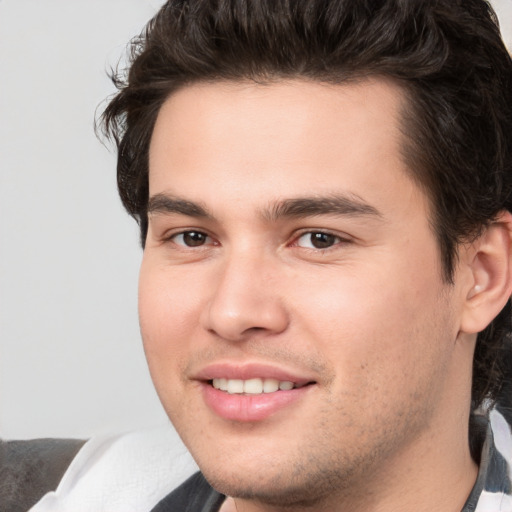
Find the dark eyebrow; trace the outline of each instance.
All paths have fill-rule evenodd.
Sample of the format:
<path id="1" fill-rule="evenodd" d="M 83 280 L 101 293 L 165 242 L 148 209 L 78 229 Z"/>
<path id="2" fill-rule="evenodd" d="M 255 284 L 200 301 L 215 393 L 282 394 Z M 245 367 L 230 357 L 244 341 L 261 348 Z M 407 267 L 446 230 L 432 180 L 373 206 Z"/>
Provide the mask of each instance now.
<path id="1" fill-rule="evenodd" d="M 199 204 L 172 196 L 164 194 L 156 194 L 148 199 L 148 214 L 156 214 L 160 213 L 169 214 L 179 214 L 187 216 L 211 219 L 212 217 L 205 208 Z"/>
<path id="2" fill-rule="evenodd" d="M 305 217 L 321 215 L 367 216 L 376 217 L 382 217 L 381 213 L 374 207 L 366 203 L 360 198 L 354 195 L 331 195 L 323 197 L 308 197 L 287 199 L 279 202 L 262 212 L 264 218 L 271 221 L 275 221 L 284 217 Z"/>
<path id="3" fill-rule="evenodd" d="M 382 217 L 378 210 L 355 195 L 330 195 L 328 196 L 291 198 L 277 202 L 261 212 L 261 217 L 270 222 L 274 222 L 281 218 L 290 217 L 307 217 L 321 215 L 363 216 Z M 167 194 L 156 194 L 148 200 L 148 214 L 179 214 L 191 217 L 213 219 L 213 217 L 204 206 L 197 203 Z"/>

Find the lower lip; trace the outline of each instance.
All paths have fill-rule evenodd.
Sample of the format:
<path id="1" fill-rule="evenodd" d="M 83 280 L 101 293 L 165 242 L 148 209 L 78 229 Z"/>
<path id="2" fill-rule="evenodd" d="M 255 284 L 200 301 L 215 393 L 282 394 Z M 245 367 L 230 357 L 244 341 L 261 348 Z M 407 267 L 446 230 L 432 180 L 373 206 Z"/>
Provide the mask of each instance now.
<path id="1" fill-rule="evenodd" d="M 204 399 L 208 407 L 217 415 L 224 419 L 233 421 L 244 422 L 255 422 L 263 420 L 300 400 L 311 387 L 310 385 L 290 390 L 259 394 L 260 395 L 231 394 L 216 389 L 207 382 L 202 385 Z"/>

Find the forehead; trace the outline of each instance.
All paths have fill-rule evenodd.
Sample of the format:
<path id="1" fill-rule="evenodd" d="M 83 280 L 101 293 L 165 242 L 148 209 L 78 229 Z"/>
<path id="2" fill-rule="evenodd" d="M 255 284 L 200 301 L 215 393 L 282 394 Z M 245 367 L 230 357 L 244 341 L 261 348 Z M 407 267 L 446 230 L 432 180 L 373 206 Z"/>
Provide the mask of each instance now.
<path id="1" fill-rule="evenodd" d="M 346 192 L 370 200 L 391 189 L 402 186 L 405 178 L 408 188 L 413 187 L 401 154 L 402 136 L 400 117 L 404 96 L 401 89 L 390 81 L 376 79 L 335 85 L 300 80 L 265 84 L 224 82 L 194 84 L 175 92 L 163 105 L 157 119 L 150 147 L 150 195 L 164 192 L 209 201 L 213 204 L 221 199 L 247 206 L 247 200 L 309 194 L 324 195 L 333 192 Z"/>

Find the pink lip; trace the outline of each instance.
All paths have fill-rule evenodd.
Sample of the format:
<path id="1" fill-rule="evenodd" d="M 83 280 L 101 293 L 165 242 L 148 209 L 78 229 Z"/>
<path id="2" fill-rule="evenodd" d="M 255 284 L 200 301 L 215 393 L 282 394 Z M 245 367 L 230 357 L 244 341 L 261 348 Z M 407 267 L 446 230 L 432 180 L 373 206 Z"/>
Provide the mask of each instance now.
<path id="1" fill-rule="evenodd" d="M 254 422 L 261 421 L 304 398 L 313 386 L 305 386 L 314 380 L 277 367 L 263 364 L 245 364 L 237 365 L 221 363 L 207 366 L 195 375 L 194 379 L 200 381 L 203 398 L 207 406 L 217 415 L 226 420 L 242 422 Z M 231 394 L 215 389 L 211 384 L 212 378 L 222 378 L 247 380 L 253 378 L 271 378 L 280 381 L 289 381 L 301 387 L 286 391 L 279 391 L 272 393 L 264 393 L 257 395 Z"/>
<path id="2" fill-rule="evenodd" d="M 205 382 L 202 385 L 203 396 L 206 404 L 213 412 L 222 418 L 228 420 L 242 422 L 255 422 L 263 420 L 301 399 L 311 389 L 311 385 L 286 391 L 279 391 L 272 393 L 265 393 L 258 395 L 230 394 L 226 392 L 215 389 L 211 384 Z"/>

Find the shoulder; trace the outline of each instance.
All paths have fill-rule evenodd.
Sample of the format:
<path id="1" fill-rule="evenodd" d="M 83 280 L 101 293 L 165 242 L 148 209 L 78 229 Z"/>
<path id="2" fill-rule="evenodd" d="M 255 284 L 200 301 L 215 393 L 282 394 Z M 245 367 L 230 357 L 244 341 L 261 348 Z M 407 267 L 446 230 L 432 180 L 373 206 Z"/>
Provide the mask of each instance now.
<path id="1" fill-rule="evenodd" d="M 198 469 L 173 428 L 168 424 L 161 427 L 115 435 L 95 436 L 86 443 L 75 457 L 59 483 L 57 489 L 44 495 L 31 510 L 31 512 L 65 512 L 77 510 L 84 512 L 109 512 L 123 510 L 134 512 L 148 512 L 164 497 Z"/>

